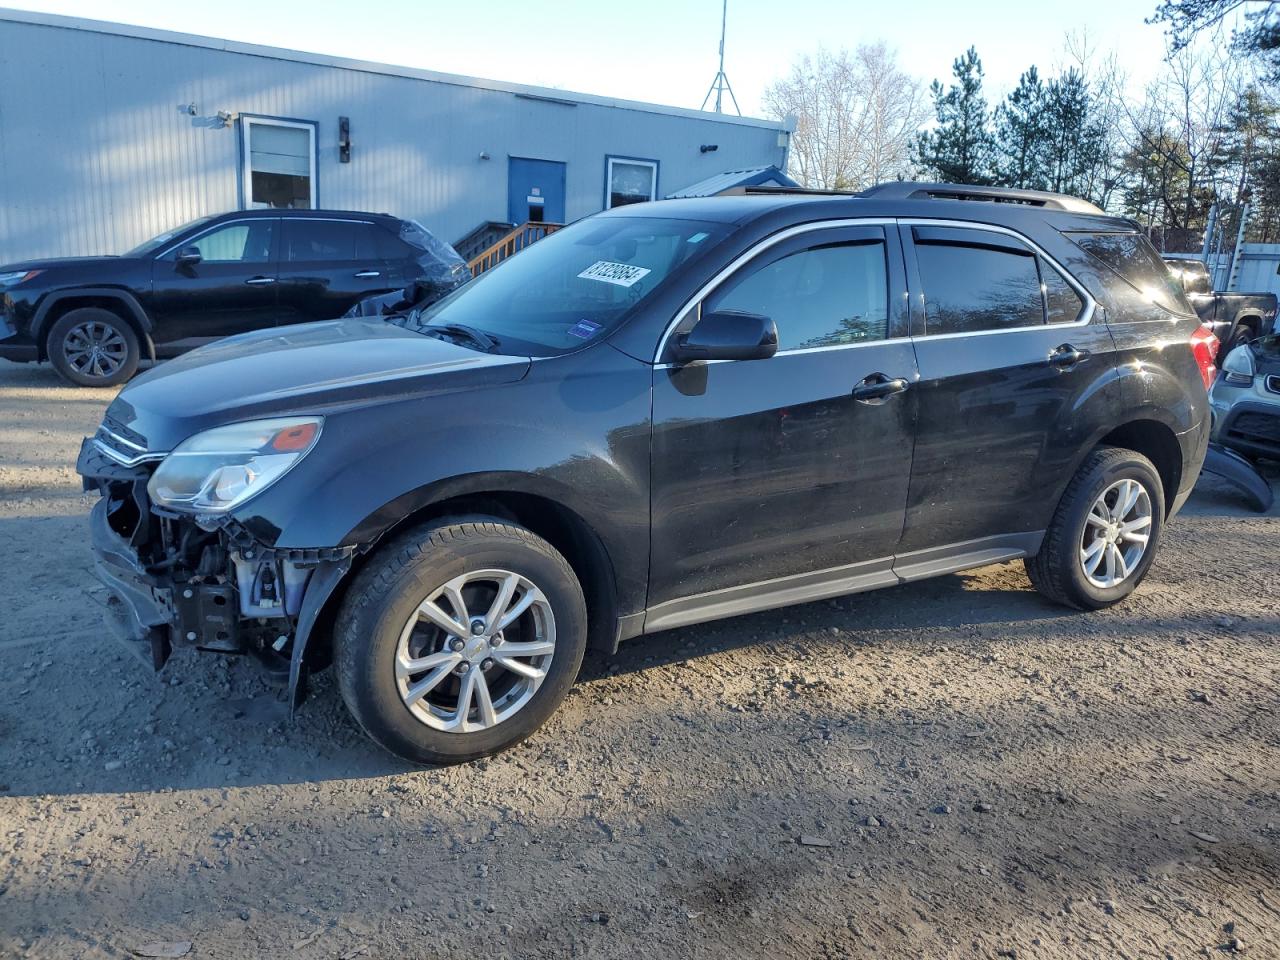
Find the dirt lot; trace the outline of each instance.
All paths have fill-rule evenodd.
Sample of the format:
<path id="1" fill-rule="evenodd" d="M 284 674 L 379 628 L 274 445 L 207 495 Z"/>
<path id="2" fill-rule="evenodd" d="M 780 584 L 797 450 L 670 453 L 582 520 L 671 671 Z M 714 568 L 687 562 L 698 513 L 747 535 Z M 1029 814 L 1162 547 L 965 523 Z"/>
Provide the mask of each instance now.
<path id="1" fill-rule="evenodd" d="M 1031 591 L 1019 563 L 634 641 L 612 662 L 592 662 L 557 717 L 527 744 L 491 761 L 443 770 L 412 769 L 377 751 L 354 727 L 326 678 L 294 722 L 250 664 L 182 652 L 156 677 L 104 635 L 85 539 L 86 499 L 71 468 L 81 436 L 94 428 L 110 393 L 65 389 L 50 372 L 0 364 L 0 718 L 0 957 L 119 958 L 151 941 L 191 941 L 190 957 L 951 957 L 1178 957 L 1244 950 L 1256 957 L 1280 957 L 1280 510 L 1259 518 L 1224 488 L 1202 488 L 1174 527 L 1145 586 L 1119 609 L 1087 616 L 1050 607 Z"/>

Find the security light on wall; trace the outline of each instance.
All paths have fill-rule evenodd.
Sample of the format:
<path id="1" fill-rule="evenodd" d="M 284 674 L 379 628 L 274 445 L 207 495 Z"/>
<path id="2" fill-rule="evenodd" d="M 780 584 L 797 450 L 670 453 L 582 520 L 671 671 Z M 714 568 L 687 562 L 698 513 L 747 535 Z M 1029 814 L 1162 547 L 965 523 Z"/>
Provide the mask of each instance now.
<path id="1" fill-rule="evenodd" d="M 236 114 L 226 111 L 218 111 L 216 117 L 222 127 L 229 127 L 236 118 Z"/>

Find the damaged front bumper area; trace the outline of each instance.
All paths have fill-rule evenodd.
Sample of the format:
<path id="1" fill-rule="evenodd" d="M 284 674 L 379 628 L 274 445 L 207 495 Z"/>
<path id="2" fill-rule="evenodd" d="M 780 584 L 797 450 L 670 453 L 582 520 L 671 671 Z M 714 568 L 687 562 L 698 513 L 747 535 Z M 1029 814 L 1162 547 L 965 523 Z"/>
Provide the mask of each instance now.
<path id="1" fill-rule="evenodd" d="M 189 645 L 208 652 L 254 655 L 274 673 L 288 673 L 289 700 L 295 708 L 304 696 L 309 663 L 304 654 L 324 603 L 350 568 L 354 548 L 280 551 L 258 541 L 229 516 L 208 529 L 189 517 L 153 506 L 145 489 L 160 457 L 122 457 L 93 438 L 85 439 L 76 465 L 86 488 L 102 494 L 89 516 L 96 575 L 108 591 L 107 626 L 157 671 L 162 668 L 176 645 Z"/>

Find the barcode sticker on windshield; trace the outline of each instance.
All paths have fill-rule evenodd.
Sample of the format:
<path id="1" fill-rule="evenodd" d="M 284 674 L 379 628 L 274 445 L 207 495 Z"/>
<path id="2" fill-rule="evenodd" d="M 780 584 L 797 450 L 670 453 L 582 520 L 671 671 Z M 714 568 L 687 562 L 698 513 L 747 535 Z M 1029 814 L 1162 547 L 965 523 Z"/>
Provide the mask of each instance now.
<path id="1" fill-rule="evenodd" d="M 599 281 L 629 288 L 652 271 L 650 269 L 626 264 L 601 260 L 595 263 L 577 275 L 579 278 Z"/>

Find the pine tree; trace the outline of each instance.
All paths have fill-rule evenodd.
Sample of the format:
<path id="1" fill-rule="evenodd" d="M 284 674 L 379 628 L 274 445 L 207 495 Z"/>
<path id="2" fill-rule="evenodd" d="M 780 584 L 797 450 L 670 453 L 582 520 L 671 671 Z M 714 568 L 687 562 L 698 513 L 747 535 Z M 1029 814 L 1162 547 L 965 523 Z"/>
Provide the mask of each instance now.
<path id="1" fill-rule="evenodd" d="M 1034 65 L 1020 76 L 1018 86 L 995 111 L 995 141 L 997 153 L 997 179 L 1001 185 L 1026 189 L 1047 189 L 1046 160 L 1046 142 L 1049 136 L 1045 124 L 1045 88 Z"/>
<path id="2" fill-rule="evenodd" d="M 1046 86 L 1044 125 L 1047 132 L 1047 162 L 1046 167 L 1048 190 L 1082 196 L 1088 192 L 1090 176 L 1105 149 L 1105 131 L 1096 117 L 1094 103 L 1084 77 L 1073 68 L 1054 79 Z"/>
<path id="3" fill-rule="evenodd" d="M 940 82 L 935 80 L 931 87 L 937 123 L 935 128 L 919 135 L 916 148 L 916 161 L 926 174 L 940 181 L 980 185 L 992 184 L 994 177 L 994 143 L 989 127 L 987 103 L 982 91 L 983 68 L 975 49 L 971 48 L 953 63 L 954 82 L 946 91 Z"/>

